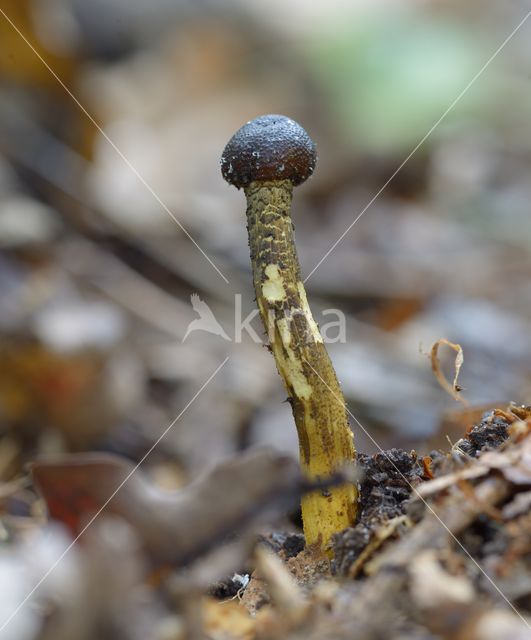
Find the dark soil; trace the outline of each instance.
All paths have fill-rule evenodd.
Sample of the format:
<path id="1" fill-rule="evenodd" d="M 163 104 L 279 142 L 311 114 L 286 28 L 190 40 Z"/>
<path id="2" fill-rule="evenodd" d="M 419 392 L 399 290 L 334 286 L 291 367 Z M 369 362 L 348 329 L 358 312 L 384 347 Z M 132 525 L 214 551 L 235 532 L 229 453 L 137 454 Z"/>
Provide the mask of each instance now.
<path id="1" fill-rule="evenodd" d="M 409 453 L 400 449 L 391 449 L 383 453 L 378 453 L 371 457 L 364 454 L 358 455 L 358 463 L 363 473 L 363 478 L 360 484 L 360 500 L 358 520 L 357 524 L 337 535 L 334 541 L 334 571 L 344 575 L 369 542 L 375 529 L 382 523 L 405 513 L 407 502 L 411 495 L 412 487 L 417 486 L 424 476 L 424 468 L 422 462 L 414 451 Z"/>
<path id="2" fill-rule="evenodd" d="M 305 540 L 303 534 L 297 533 L 288 533 L 274 532 L 262 538 L 263 543 L 276 553 L 285 559 L 297 556 L 305 547 Z"/>
<path id="3" fill-rule="evenodd" d="M 497 449 L 508 437 L 507 431 L 508 425 L 504 418 L 494 415 L 491 411 L 483 417 L 482 422 L 472 428 L 465 438 L 461 439 L 457 444 L 457 447 L 466 454 L 472 457 L 477 457 L 482 450 L 489 449 Z"/>
<path id="4" fill-rule="evenodd" d="M 278 555 L 284 560 L 295 557 L 305 548 L 305 542 L 303 534 L 296 533 L 273 532 L 264 536 L 260 536 L 260 541 L 271 550 Z M 236 596 L 242 587 L 241 582 L 233 577 L 228 578 L 213 585 L 209 590 L 209 595 L 222 600 Z M 252 569 L 246 568 L 239 572 L 243 575 L 251 573 Z"/>
<path id="5" fill-rule="evenodd" d="M 363 473 L 363 478 L 360 484 L 360 505 L 357 524 L 337 535 L 334 541 L 334 562 L 333 571 L 344 576 L 369 542 L 377 529 L 388 520 L 407 513 L 414 518 L 414 507 L 418 501 L 410 502 L 412 491 L 421 481 L 428 479 L 423 460 L 413 451 L 409 453 L 400 449 L 392 449 L 370 456 L 359 454 L 358 463 Z M 498 448 L 508 437 L 508 423 L 502 418 L 489 411 L 484 415 L 480 424 L 473 427 L 466 436 L 456 444 L 455 449 L 466 456 L 477 457 L 482 450 Z M 450 457 L 434 451 L 425 460 L 432 472 L 436 474 L 449 471 L 448 466 L 454 463 Z"/>
<path id="6" fill-rule="evenodd" d="M 412 496 L 413 489 L 423 481 L 430 479 L 431 472 L 435 475 L 446 473 L 465 456 L 477 457 L 482 450 L 498 448 L 508 437 L 508 423 L 502 418 L 489 411 L 484 416 L 480 424 L 473 427 L 465 437 L 456 443 L 457 460 L 436 450 L 424 459 L 414 451 L 409 452 L 395 448 L 369 456 L 365 454 L 358 454 L 358 464 L 362 472 L 358 518 L 357 524 L 335 536 L 334 545 L 334 558 L 332 571 L 340 575 L 346 575 L 349 569 L 369 543 L 377 529 L 390 520 L 405 514 L 416 521 L 415 507 L 423 505 Z M 492 548 L 505 548 L 507 543 L 503 535 L 503 529 L 485 517 L 478 520 L 467 534 L 471 539 L 467 539 L 467 547 L 476 551 L 479 558 Z M 262 542 L 284 560 L 295 557 L 304 549 L 304 536 L 299 533 L 273 532 L 262 537 Z M 234 597 L 242 587 L 241 582 L 230 577 L 212 586 L 209 593 L 216 598 L 222 599 Z M 242 574 L 250 572 L 242 569 Z"/>

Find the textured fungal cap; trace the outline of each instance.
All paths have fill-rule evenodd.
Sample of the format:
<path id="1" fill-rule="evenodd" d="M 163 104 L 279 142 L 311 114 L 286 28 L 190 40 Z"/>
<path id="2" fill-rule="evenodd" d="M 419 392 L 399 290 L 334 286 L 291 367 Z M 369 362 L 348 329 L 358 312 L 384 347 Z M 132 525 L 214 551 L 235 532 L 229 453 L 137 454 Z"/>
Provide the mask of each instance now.
<path id="1" fill-rule="evenodd" d="M 225 147 L 221 160 L 221 171 L 225 180 L 238 188 L 244 187 L 255 181 L 290 180 L 293 185 L 301 184 L 312 174 L 316 163 L 316 150 L 315 145 L 304 129 L 299 124 L 287 117 L 280 115 L 263 115 L 249 122 L 237 131 Z"/>

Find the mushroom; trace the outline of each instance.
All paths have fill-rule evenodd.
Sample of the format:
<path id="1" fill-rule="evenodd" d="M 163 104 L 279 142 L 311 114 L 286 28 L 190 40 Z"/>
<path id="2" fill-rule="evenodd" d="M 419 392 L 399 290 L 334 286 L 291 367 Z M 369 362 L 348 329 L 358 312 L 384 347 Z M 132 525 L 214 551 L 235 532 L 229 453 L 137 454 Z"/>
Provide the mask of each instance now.
<path id="1" fill-rule="evenodd" d="M 302 183 L 312 175 L 316 162 L 316 147 L 306 132 L 296 121 L 282 115 L 265 115 L 250 121 L 237 131 L 225 147 L 221 161 L 222 174 L 225 180 L 239 189 L 243 187 L 247 202 L 247 224 L 255 294 L 261 318 L 270 340 L 270 348 L 286 388 L 297 428 L 302 469 L 311 480 L 320 480 L 337 472 L 346 464 L 354 461 L 356 453 L 343 396 L 335 372 L 318 327 L 309 308 L 293 237 L 293 226 L 290 214 L 293 187 Z M 357 489 L 353 484 L 344 484 L 326 491 L 308 493 L 302 500 L 302 517 L 306 542 L 327 549 L 332 535 L 352 525 L 356 515 Z"/>

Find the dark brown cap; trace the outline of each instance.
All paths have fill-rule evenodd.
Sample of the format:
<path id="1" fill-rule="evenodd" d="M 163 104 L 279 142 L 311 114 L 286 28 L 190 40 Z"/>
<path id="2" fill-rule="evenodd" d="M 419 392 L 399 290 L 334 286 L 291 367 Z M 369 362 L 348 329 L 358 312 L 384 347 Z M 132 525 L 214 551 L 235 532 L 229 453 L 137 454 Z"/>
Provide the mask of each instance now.
<path id="1" fill-rule="evenodd" d="M 300 184 L 312 175 L 317 159 L 315 145 L 304 129 L 294 120 L 282 115 L 263 115 L 247 123 L 236 132 L 224 149 L 221 160 L 221 171 L 225 180 L 238 188 L 245 187 L 254 181 L 290 180 L 294 186 Z"/>

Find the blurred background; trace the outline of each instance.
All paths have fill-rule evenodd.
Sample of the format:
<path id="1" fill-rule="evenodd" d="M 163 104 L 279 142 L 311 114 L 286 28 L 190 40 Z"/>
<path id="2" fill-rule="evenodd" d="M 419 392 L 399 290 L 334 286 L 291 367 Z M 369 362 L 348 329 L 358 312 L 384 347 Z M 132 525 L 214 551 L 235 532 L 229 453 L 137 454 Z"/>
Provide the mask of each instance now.
<path id="1" fill-rule="evenodd" d="M 346 315 L 346 343 L 329 345 L 351 411 L 381 446 L 417 447 L 421 452 L 457 439 L 467 422 L 454 414 L 462 407 L 436 384 L 426 352 L 441 337 L 463 346 L 462 395 L 474 408 L 529 400 L 531 388 L 531 218 L 528 211 L 531 198 L 531 24 L 524 24 L 464 94 L 463 90 L 526 15 L 527 2 L 508 2 L 289 0 L 262 2 L 191 0 L 2 0 L 0 20 L 0 479 L 7 481 L 19 474 L 26 462 L 41 454 L 89 450 L 112 451 L 137 461 L 229 355 L 229 360 L 174 425 L 148 461 L 147 468 L 168 486 L 176 486 L 233 453 L 259 443 L 271 443 L 297 455 L 297 442 L 291 412 L 270 354 L 244 332 L 242 341 L 235 340 L 235 314 L 245 318 L 254 308 L 246 233 L 244 195 L 222 181 L 218 162 L 225 144 L 239 126 L 262 113 L 282 113 L 299 121 L 316 141 L 320 160 L 314 177 L 295 191 L 294 212 L 297 245 L 311 305 L 321 325 L 323 309 L 338 308 Z M 193 293 L 209 305 L 227 337 L 197 331 L 183 336 L 196 315 L 190 301 Z M 376 194 L 461 93 L 458 101 L 375 200 Z M 358 449 L 372 453 L 376 446 L 353 424 Z M 450 377 L 455 353 L 444 362 Z M 262 336 L 256 316 L 251 325 Z"/>
<path id="2" fill-rule="evenodd" d="M 1 619 L 18 605 L 69 541 L 64 533 L 42 529 L 27 542 L 27 530 L 42 520 L 43 505 L 28 488 L 27 463 L 42 455 L 86 451 L 114 452 L 137 462 L 177 416 L 181 416 L 142 467 L 159 486 L 179 487 L 219 461 L 256 444 L 268 443 L 297 456 L 296 431 L 271 355 L 245 331 L 239 341 L 237 321 L 254 312 L 243 194 L 222 181 L 218 162 L 225 143 L 242 124 L 263 113 L 281 113 L 298 120 L 317 143 L 319 161 L 314 177 L 296 190 L 293 215 L 299 253 L 311 305 L 319 323 L 330 321 L 321 312 L 334 307 L 346 315 L 346 343 L 329 345 L 351 411 L 381 447 L 447 448 L 487 408 L 509 402 L 529 403 L 531 393 L 531 179 L 531 21 L 522 25 L 493 58 L 530 9 L 525 1 L 329 0 L 325 2 L 224 0 L 2 0 L 0 7 L 0 460 L 1 542 L 17 540 L 0 559 Z M 55 593 L 50 602 L 67 602 L 71 617 L 52 616 L 52 605 L 29 608 L 0 633 L 0 638 L 176 638 L 157 601 L 140 610 L 145 584 L 117 528 L 87 556 L 72 552 L 37 595 Z M 438 386 L 426 354 L 439 337 L 463 346 L 464 364 L 459 382 L 468 411 Z M 121 633 L 86 623 L 88 610 L 83 590 L 123 614 Z M 210 307 L 226 336 L 186 329 L 197 316 L 190 301 L 194 293 Z M 371 454 L 377 447 L 353 422 L 357 449 Z M 454 353 L 442 349 L 445 370 L 452 379 Z M 111 556 L 124 570 L 109 571 Z M 155 622 L 169 626 L 151 636 Z M 49 634 L 38 635 L 44 617 Z M 256 316 L 250 326 L 263 335 Z"/>

